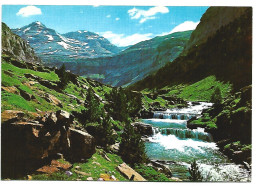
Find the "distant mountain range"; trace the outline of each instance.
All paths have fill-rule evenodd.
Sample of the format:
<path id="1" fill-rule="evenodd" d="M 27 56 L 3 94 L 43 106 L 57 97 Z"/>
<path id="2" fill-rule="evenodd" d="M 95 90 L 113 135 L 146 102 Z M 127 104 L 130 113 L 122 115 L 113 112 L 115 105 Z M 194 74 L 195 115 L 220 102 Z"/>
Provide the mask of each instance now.
<path id="1" fill-rule="evenodd" d="M 107 56 L 111 56 L 120 52 L 121 50 L 117 47 L 109 42 L 108 40 L 101 36 L 95 33 L 87 31 L 82 30 L 74 32 L 70 32 L 65 34 L 61 34 L 52 29 L 48 28 L 42 23 L 37 21 L 30 24 L 21 28 L 11 30 L 18 35 L 26 41 L 34 49 L 37 54 L 45 63 L 50 64 L 54 63 L 59 64 L 65 62 L 71 62 L 78 58 L 82 59 L 87 58 L 93 58 Z"/>
<path id="2" fill-rule="evenodd" d="M 152 39 L 144 41 L 129 47 L 127 49 L 117 47 L 109 42 L 107 39 L 95 33 L 81 30 L 64 34 L 60 34 L 54 30 L 46 27 L 45 25 L 39 22 L 33 22 L 33 23 L 18 29 L 11 30 L 22 38 L 32 47 L 33 47 L 36 53 L 43 61 L 46 65 L 53 66 L 60 66 L 64 63 L 67 69 L 76 74 L 94 79 L 106 84 L 114 86 L 127 86 L 140 80 L 162 67 L 168 62 L 174 61 L 182 51 L 186 43 L 189 39 L 192 31 L 180 32 L 174 33 L 164 36 L 159 36 Z"/>

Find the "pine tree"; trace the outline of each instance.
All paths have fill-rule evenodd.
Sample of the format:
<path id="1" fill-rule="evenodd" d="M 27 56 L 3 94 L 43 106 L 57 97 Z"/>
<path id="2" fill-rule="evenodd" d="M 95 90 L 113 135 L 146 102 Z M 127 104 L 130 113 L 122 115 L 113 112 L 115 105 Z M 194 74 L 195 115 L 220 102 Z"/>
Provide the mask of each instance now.
<path id="1" fill-rule="evenodd" d="M 99 134 L 100 141 L 99 141 L 101 146 L 105 146 L 110 145 L 115 143 L 115 135 L 113 135 L 113 132 L 111 120 L 109 116 L 108 115 L 104 115 L 104 113 L 103 112 L 103 117 L 100 124 L 99 125 L 97 129 L 97 133 Z"/>
<path id="2" fill-rule="evenodd" d="M 199 168 L 195 160 L 194 160 L 192 164 L 191 163 L 191 168 L 188 169 L 189 171 L 190 176 L 189 177 L 190 181 L 197 182 L 202 181 L 203 178 L 200 171 L 199 172 Z"/>
<path id="3" fill-rule="evenodd" d="M 118 121 L 126 122 L 128 118 L 128 112 L 127 99 L 123 89 L 120 87 L 119 89 L 115 88 L 113 88 L 110 94 L 110 95 L 107 96 L 107 100 L 111 101 L 105 106 L 106 109 L 111 115 L 115 120 L 120 120 Z"/>
<path id="4" fill-rule="evenodd" d="M 69 83 L 70 79 L 68 73 L 67 74 L 65 64 L 63 64 L 58 71 L 59 73 L 60 80 L 60 84 L 62 88 L 66 88 L 64 87 Z"/>
<path id="5" fill-rule="evenodd" d="M 146 162 L 147 161 L 147 157 L 145 151 L 145 147 L 144 143 L 141 139 L 141 135 L 136 133 L 135 132 L 133 126 L 131 125 L 129 120 L 128 119 L 125 125 L 124 131 L 122 135 L 119 152 L 123 159 L 123 160 L 132 165 Z"/>
<path id="6" fill-rule="evenodd" d="M 86 117 L 86 121 L 92 122 L 96 122 L 99 121 L 101 114 L 101 110 L 100 105 L 98 101 L 95 97 L 94 92 L 92 88 L 89 88 L 87 92 L 87 94 L 85 102 L 86 105 L 85 106 L 86 110 L 82 113 L 84 113 Z"/>
<path id="7" fill-rule="evenodd" d="M 222 96 L 221 91 L 219 87 L 217 87 L 211 97 L 211 102 L 215 103 L 216 104 L 221 104 L 222 100 Z"/>

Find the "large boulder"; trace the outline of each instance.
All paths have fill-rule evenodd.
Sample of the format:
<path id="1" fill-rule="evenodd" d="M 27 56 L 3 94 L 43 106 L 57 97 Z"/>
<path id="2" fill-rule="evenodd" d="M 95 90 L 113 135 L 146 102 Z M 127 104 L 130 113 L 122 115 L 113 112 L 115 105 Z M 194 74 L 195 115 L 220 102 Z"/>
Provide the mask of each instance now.
<path id="1" fill-rule="evenodd" d="M 125 163 L 121 163 L 123 164 L 120 164 L 117 168 L 120 173 L 121 173 L 130 180 L 135 181 L 147 181 L 147 180 L 143 178 L 140 174 L 135 171 Z"/>
<path id="2" fill-rule="evenodd" d="M 42 161 L 48 154 L 47 150 L 53 149 L 54 141 L 49 141 L 53 139 L 57 140 L 60 135 L 41 135 L 41 131 L 44 125 L 40 124 L 36 122 L 15 122 L 11 123 L 5 122 L 7 123 L 2 123 L 2 138 L 1 142 L 2 150 L 2 177 L 14 177 L 19 176 L 23 174 L 28 171 L 34 170 L 40 165 Z"/>
<path id="3" fill-rule="evenodd" d="M 96 143 L 94 137 L 87 133 L 80 130 L 72 129 L 74 128 L 69 128 L 70 130 L 70 160 L 75 161 L 81 161 L 82 159 L 86 159 L 91 157 L 95 152 Z"/>
<path id="4" fill-rule="evenodd" d="M 150 124 L 146 124 L 141 122 L 135 122 L 131 125 L 134 127 L 135 131 L 142 135 L 143 136 L 149 136 L 153 135 L 153 133 L 152 126 Z"/>
<path id="5" fill-rule="evenodd" d="M 1 140 L 2 152 L 2 177 L 18 177 L 22 175 L 25 175 L 28 171 L 32 171 L 40 167 L 43 163 L 47 161 L 58 153 L 63 153 L 66 155 L 68 154 L 70 146 L 70 131 L 68 128 L 71 122 L 71 117 L 67 112 L 63 111 L 59 111 L 56 113 L 49 113 L 44 117 L 42 117 L 40 122 L 36 121 L 30 121 L 24 118 L 24 113 L 20 111 L 12 111 L 11 110 L 2 112 L 2 126 L 1 130 L 2 134 Z"/>

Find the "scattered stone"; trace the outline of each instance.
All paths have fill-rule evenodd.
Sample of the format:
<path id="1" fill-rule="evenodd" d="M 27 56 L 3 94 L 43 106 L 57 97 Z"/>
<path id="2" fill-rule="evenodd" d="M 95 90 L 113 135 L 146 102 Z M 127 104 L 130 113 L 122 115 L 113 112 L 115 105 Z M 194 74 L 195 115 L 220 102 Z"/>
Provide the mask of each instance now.
<path id="1" fill-rule="evenodd" d="M 57 153 L 57 156 L 60 158 L 58 159 L 64 160 L 64 157 L 62 153 Z"/>
<path id="2" fill-rule="evenodd" d="M 90 176 L 90 174 L 88 173 L 76 170 L 74 170 L 75 173 L 85 176 Z"/>
<path id="3" fill-rule="evenodd" d="M 98 178 L 97 182 L 98 181 L 106 181 L 102 178 Z"/>
<path id="4" fill-rule="evenodd" d="M 19 93 L 18 89 L 14 86 L 8 87 L 1 86 L 1 90 L 4 91 L 15 94 L 19 94 Z"/>
<path id="5" fill-rule="evenodd" d="M 176 177 L 170 177 L 172 178 L 168 178 L 176 182 L 181 182 L 182 180 Z"/>
<path id="6" fill-rule="evenodd" d="M 118 142 L 110 146 L 110 150 L 115 153 L 118 153 L 119 151 L 119 143 Z"/>
<path id="7" fill-rule="evenodd" d="M 38 78 L 39 80 L 39 77 L 32 74 L 26 73 L 25 72 L 24 76 L 29 79 L 29 78 L 37 80 Z"/>
<path id="8" fill-rule="evenodd" d="M 121 164 L 116 168 L 120 171 L 118 172 L 120 172 L 130 180 L 132 176 L 133 181 L 148 181 L 146 180 L 139 174 L 130 167 L 125 163 L 123 163 Z"/>
<path id="9" fill-rule="evenodd" d="M 101 166 L 101 164 L 97 162 L 96 163 L 95 161 L 91 163 L 94 164 L 98 166 Z"/>
<path id="10" fill-rule="evenodd" d="M 61 101 L 54 96 L 50 94 L 46 93 L 45 92 L 44 98 L 47 102 L 51 103 L 62 108 L 63 107 Z"/>
<path id="11" fill-rule="evenodd" d="M 72 177 L 73 173 L 69 171 L 66 171 L 65 174 L 70 177 L 71 175 Z"/>
<path id="12" fill-rule="evenodd" d="M 77 170 L 81 169 L 81 167 L 79 166 L 75 166 L 76 171 Z"/>
<path id="13" fill-rule="evenodd" d="M 110 158 L 105 154 L 103 156 L 107 161 L 111 162 Z"/>
<path id="14" fill-rule="evenodd" d="M 87 180 L 88 181 L 92 181 L 95 180 L 91 177 L 88 177 Z"/>
<path id="15" fill-rule="evenodd" d="M 100 178 L 101 178 L 105 181 L 117 181 L 117 178 L 116 180 L 115 176 L 112 175 L 111 177 L 109 174 L 100 174 Z"/>
<path id="16" fill-rule="evenodd" d="M 112 180 L 117 181 L 116 177 L 113 175 L 112 174 L 111 179 L 114 179 Z"/>
<path id="17" fill-rule="evenodd" d="M 32 180 L 32 176 L 31 175 L 27 175 L 27 180 Z"/>

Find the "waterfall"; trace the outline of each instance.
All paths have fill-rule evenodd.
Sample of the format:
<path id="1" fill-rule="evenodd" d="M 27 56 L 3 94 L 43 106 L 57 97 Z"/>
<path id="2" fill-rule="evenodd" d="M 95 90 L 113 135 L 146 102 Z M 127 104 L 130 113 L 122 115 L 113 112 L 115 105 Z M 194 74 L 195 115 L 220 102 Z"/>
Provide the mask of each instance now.
<path id="1" fill-rule="evenodd" d="M 190 138 L 193 139 L 200 140 L 204 141 L 211 142 L 213 141 L 212 136 L 208 133 L 204 132 L 204 130 L 202 129 L 193 129 L 195 130 L 187 129 L 169 128 L 160 128 L 159 130 L 158 128 L 156 132 L 155 130 L 155 133 L 159 131 L 161 134 L 166 135 L 174 135 L 179 138 L 182 139 Z"/>
<path id="2" fill-rule="evenodd" d="M 203 109 L 209 108 L 213 104 L 209 103 L 202 103 L 196 104 L 189 103 L 189 107 L 180 109 L 169 109 L 165 111 L 155 111 L 152 119 L 142 119 L 141 121 L 152 126 L 153 134 L 149 137 L 145 143 L 145 146 L 148 157 L 155 160 L 174 161 L 169 167 L 172 172 L 174 172 L 174 176 L 184 180 L 188 179 L 187 175 L 188 169 L 195 158 L 200 167 L 201 173 L 206 181 L 250 181 L 250 174 L 244 169 L 228 160 L 224 155 L 220 153 L 216 143 L 214 143 L 212 137 L 209 133 L 205 132 L 203 128 L 191 129 L 187 128 L 187 121 L 193 117 L 200 118 Z"/>
<path id="3" fill-rule="evenodd" d="M 163 112 L 154 112 L 153 117 L 153 118 L 158 119 L 169 119 L 184 120 L 189 120 L 191 118 L 196 116 L 196 114 L 182 113 L 167 113 L 167 111 Z"/>

